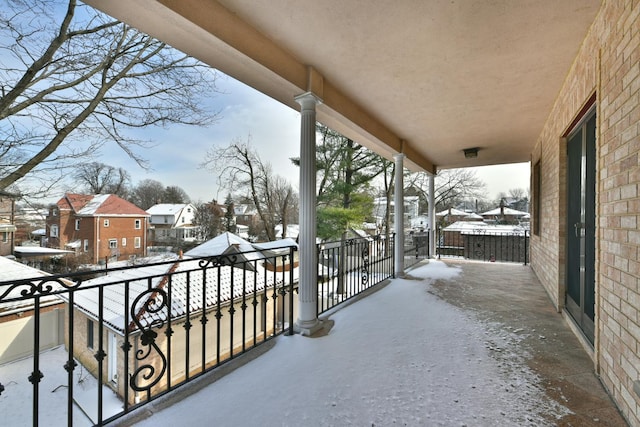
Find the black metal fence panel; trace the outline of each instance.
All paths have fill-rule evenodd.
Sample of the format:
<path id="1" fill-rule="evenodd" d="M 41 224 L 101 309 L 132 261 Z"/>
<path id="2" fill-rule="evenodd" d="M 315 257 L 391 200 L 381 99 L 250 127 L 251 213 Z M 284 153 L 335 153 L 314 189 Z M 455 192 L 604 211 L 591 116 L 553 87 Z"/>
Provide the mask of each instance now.
<path id="1" fill-rule="evenodd" d="M 0 402 L 3 407 L 3 420 L 9 422 L 11 413 L 19 415 L 20 423 L 35 425 L 103 425 L 181 386 L 282 333 L 292 334 L 297 313 L 298 257 L 294 247 L 270 248 L 269 257 L 263 252 L 246 252 L 210 257 L 180 259 L 81 273 L 42 276 L 0 282 L 0 326 L 14 325 L 22 331 L 11 338 L 3 336 L 4 340 L 21 340 L 21 359 L 0 366 Z M 352 239 L 318 245 L 318 313 L 324 312 L 394 275 L 394 235 Z M 50 329 L 59 330 L 59 340 L 49 340 Z M 46 323 L 58 318 L 55 328 Z"/>
<path id="2" fill-rule="evenodd" d="M 525 265 L 529 264 L 529 230 L 524 228 L 505 231 L 488 230 L 483 228 L 464 230 L 455 230 L 439 229 L 436 248 L 438 257 L 453 257 L 494 262 L 517 262 Z"/>
<path id="3" fill-rule="evenodd" d="M 342 303 L 388 278 L 393 277 L 394 271 L 394 235 L 386 236 L 377 235 L 377 236 L 347 239 L 342 241 L 326 242 L 318 245 L 318 302 L 317 313 L 320 314 Z"/>
<path id="4" fill-rule="evenodd" d="M 35 425 L 61 425 L 101 425 L 169 392 L 243 353 L 285 332 L 292 333 L 297 309 L 297 254 L 292 246 L 271 250 L 279 255 L 265 256 L 261 253 L 238 253 L 213 257 L 183 259 L 91 272 L 37 277 L 0 282 L 0 321 L 5 331 L 21 329 L 13 337 L 3 336 L 2 340 L 18 339 L 32 349 L 29 358 L 0 366 L 0 401 L 9 411 L 3 410 L 3 422 L 9 422 L 8 413 L 20 413 L 20 423 Z M 64 345 L 42 352 L 41 333 L 47 325 L 41 323 L 53 309 L 59 310 Z"/>

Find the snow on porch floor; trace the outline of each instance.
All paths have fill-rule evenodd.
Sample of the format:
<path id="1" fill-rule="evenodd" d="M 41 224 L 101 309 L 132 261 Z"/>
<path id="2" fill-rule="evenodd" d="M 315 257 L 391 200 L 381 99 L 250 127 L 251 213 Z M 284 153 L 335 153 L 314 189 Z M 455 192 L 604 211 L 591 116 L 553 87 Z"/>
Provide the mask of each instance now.
<path id="1" fill-rule="evenodd" d="M 412 270 L 407 278 L 392 280 L 378 291 L 333 313 L 330 318 L 335 324 L 328 334 L 315 339 L 298 336 L 280 336 L 272 349 L 192 395 L 178 396 L 171 405 L 162 409 L 146 406 L 146 418 L 136 426 L 179 425 L 297 426 L 383 426 L 394 425 L 421 426 L 535 426 L 563 424 L 562 420 L 576 416 L 563 404 L 568 401 L 561 395 L 552 397 L 546 387 L 546 383 L 528 364 L 532 356 L 522 342 L 535 333 L 489 319 L 470 309 L 456 307 L 435 294 L 434 284 L 445 285 L 459 281 L 464 266 L 456 266 L 433 260 Z M 625 425 L 621 418 L 604 420 L 582 418 L 596 425 Z"/>
<path id="2" fill-rule="evenodd" d="M 68 359 L 68 353 L 62 345 L 40 353 L 39 368 L 43 375 L 39 388 L 39 425 L 52 426 L 67 426 L 68 372 L 63 368 Z M 33 357 L 28 357 L 23 359 L 0 366 L 0 374 L 5 390 L 0 396 L 0 426 L 20 427 L 33 425 L 32 415 L 33 385 L 27 380 L 33 369 Z M 79 362 L 74 371 L 74 395 L 73 416 L 74 426 L 90 426 L 97 423 L 97 407 L 98 398 L 97 380 Z M 103 417 L 107 418 L 122 411 L 123 403 L 110 388 L 103 385 Z"/>

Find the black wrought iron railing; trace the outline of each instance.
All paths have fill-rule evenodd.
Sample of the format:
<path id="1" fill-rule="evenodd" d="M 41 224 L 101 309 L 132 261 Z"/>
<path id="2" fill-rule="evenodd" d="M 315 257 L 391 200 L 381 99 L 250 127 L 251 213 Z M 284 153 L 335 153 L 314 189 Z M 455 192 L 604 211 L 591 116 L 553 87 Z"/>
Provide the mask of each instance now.
<path id="1" fill-rule="evenodd" d="M 438 258 L 447 257 L 456 257 L 475 260 L 523 263 L 526 266 L 529 262 L 529 229 L 516 227 L 506 230 L 495 228 L 488 229 L 484 226 L 475 228 L 455 229 L 439 228 L 436 247 Z"/>
<path id="2" fill-rule="evenodd" d="M 430 256 L 429 249 L 429 230 L 424 232 L 413 232 L 410 234 L 405 235 L 404 242 L 404 262 L 405 268 L 411 267 L 420 261 L 429 257 Z"/>
<path id="3" fill-rule="evenodd" d="M 271 249 L 268 257 L 263 252 L 237 253 L 213 257 L 181 259 L 86 273 L 46 276 L 0 282 L 0 323 L 16 322 L 14 328 L 4 328 L 0 350 L 0 364 L 12 358 L 18 360 L 0 365 L 0 404 L 2 408 L 2 422 L 11 425 L 18 420 L 20 425 L 101 425 L 169 392 L 284 332 L 292 333 L 297 307 L 296 289 L 298 259 L 293 247 Z"/>
<path id="4" fill-rule="evenodd" d="M 317 312 L 320 314 L 350 299 L 388 278 L 392 277 L 394 273 L 394 235 L 384 236 L 379 235 L 375 236 L 349 239 L 340 241 L 326 242 L 318 245 L 318 305 Z"/>

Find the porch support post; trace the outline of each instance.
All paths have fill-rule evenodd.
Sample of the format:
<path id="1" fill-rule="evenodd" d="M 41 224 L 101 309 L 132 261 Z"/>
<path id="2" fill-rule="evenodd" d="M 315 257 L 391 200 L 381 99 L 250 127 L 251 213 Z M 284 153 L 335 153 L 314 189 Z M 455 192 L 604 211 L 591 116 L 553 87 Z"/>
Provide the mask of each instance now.
<path id="1" fill-rule="evenodd" d="M 437 234 L 435 217 L 436 216 L 435 199 L 435 183 L 434 185 L 435 178 L 435 174 L 429 174 L 428 177 L 428 203 L 429 233 L 429 253 L 431 258 L 436 258 L 436 232 Z"/>
<path id="2" fill-rule="evenodd" d="M 394 155 L 395 167 L 394 200 L 394 230 L 395 234 L 394 251 L 394 273 L 395 277 L 404 277 L 404 203 L 403 180 L 403 166 L 404 154 L 400 153 Z"/>
<path id="3" fill-rule="evenodd" d="M 317 285 L 318 263 L 316 245 L 316 211 L 317 207 L 316 198 L 316 106 L 321 100 L 311 92 L 306 92 L 294 98 L 301 106 L 300 168 L 299 211 L 299 306 L 296 330 L 303 335 L 310 335 L 322 327 L 317 317 Z"/>

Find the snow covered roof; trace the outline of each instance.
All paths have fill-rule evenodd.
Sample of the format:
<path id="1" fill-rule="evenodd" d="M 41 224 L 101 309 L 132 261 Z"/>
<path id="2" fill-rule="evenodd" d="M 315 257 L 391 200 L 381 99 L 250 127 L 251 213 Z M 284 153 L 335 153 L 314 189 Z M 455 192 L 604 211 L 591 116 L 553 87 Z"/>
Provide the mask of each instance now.
<path id="1" fill-rule="evenodd" d="M 527 212 L 520 211 L 506 207 L 504 207 L 504 215 L 518 216 L 522 216 L 527 215 Z M 485 216 L 498 216 L 502 215 L 501 210 L 502 209 L 498 207 L 498 208 L 479 214 L 484 217 Z"/>
<path id="2" fill-rule="evenodd" d="M 249 274 L 241 268 L 228 266 L 219 266 L 219 272 L 204 274 L 207 265 L 201 260 L 182 260 L 184 261 L 143 266 L 135 268 L 110 272 L 106 275 L 83 282 L 83 288 L 103 284 L 103 297 L 102 304 L 104 321 L 114 330 L 124 334 L 125 328 L 132 331 L 166 321 L 169 313 L 167 307 L 162 307 L 169 295 L 171 302 L 171 319 L 177 319 L 187 315 L 187 289 L 189 293 L 189 308 L 191 312 L 216 306 L 219 296 L 221 304 L 242 296 L 243 289 L 248 294 L 282 283 L 283 274 L 261 274 Z M 96 319 L 100 305 L 98 286 L 75 293 L 75 306 Z M 129 301 L 125 303 L 125 281 L 129 287 Z M 129 307 L 128 325 L 125 325 L 125 310 Z M 220 295 L 217 295 L 219 277 Z M 297 268 L 293 272 L 297 279 Z M 170 281 L 167 277 L 171 273 Z M 285 275 L 285 282 L 289 275 Z"/>
<path id="3" fill-rule="evenodd" d="M 463 218 L 465 220 L 482 220 L 483 218 L 482 216 L 475 213 L 470 213 Z"/>
<path id="4" fill-rule="evenodd" d="M 75 249 L 80 248 L 82 243 L 81 240 L 75 240 L 65 244 L 65 247 L 73 248 Z"/>
<path id="5" fill-rule="evenodd" d="M 458 216 L 466 216 L 468 213 L 464 211 L 458 209 L 454 209 L 452 208 L 451 210 L 447 209 L 440 212 L 436 213 L 436 216 L 445 216 L 449 215 Z"/>
<path id="6" fill-rule="evenodd" d="M 113 194 L 85 195 L 68 193 L 56 203 L 60 209 L 72 209 L 77 215 L 86 216 L 108 215 L 111 216 L 140 216 L 149 217 L 148 213 L 129 202 Z"/>
<path id="7" fill-rule="evenodd" d="M 69 253 L 73 253 L 73 251 L 63 250 L 59 249 L 42 247 L 36 246 L 16 246 L 13 252 L 21 257 L 36 256 L 48 256 L 61 255 Z"/>
<path id="8" fill-rule="evenodd" d="M 489 234 L 500 234 L 509 233 L 524 234 L 525 229 L 517 225 L 496 225 L 475 221 L 458 221 L 442 229 L 445 231 L 456 231 L 466 235 L 480 234 L 484 235 Z"/>
<path id="9" fill-rule="evenodd" d="M 234 253 L 245 252 L 251 252 L 244 255 L 248 261 L 251 261 L 263 258 L 260 254 L 256 253 L 250 242 L 230 232 L 225 232 L 217 236 L 186 252 L 185 255 L 192 257 L 218 256 L 224 254 L 228 254 L 231 248 Z"/>
<path id="10" fill-rule="evenodd" d="M 0 232 L 14 232 L 17 230 L 16 226 L 11 223 L 10 221 L 2 219 L 0 219 Z"/>
<path id="11" fill-rule="evenodd" d="M 234 204 L 234 214 L 237 215 L 253 215 L 257 214 L 257 212 L 253 206 L 246 204 Z"/>
<path id="12" fill-rule="evenodd" d="M 179 214 L 182 210 L 188 206 L 188 204 L 157 204 L 146 210 L 146 212 L 151 215 L 175 215 Z"/>
<path id="13" fill-rule="evenodd" d="M 263 253 L 266 257 L 270 257 L 282 255 L 288 253 L 291 247 L 295 248 L 297 251 L 298 245 L 292 238 L 286 238 L 269 242 L 259 243 L 253 243 L 252 246 L 257 250 Z"/>

